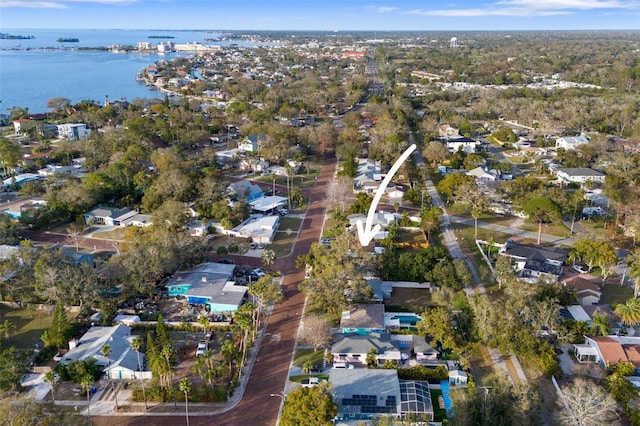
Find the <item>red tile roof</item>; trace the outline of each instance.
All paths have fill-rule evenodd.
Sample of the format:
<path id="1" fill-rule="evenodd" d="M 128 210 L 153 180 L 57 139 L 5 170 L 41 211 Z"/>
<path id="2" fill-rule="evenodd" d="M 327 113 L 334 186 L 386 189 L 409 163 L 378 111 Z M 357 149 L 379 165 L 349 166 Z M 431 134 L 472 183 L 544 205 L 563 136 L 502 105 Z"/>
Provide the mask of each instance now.
<path id="1" fill-rule="evenodd" d="M 622 347 L 625 351 L 627 355 L 629 362 L 631 362 L 636 368 L 640 368 L 640 345 L 626 345 Z"/>
<path id="2" fill-rule="evenodd" d="M 619 362 L 625 362 L 629 361 L 628 357 L 621 343 L 618 342 L 612 338 L 607 336 L 590 336 L 591 339 L 597 344 L 602 357 L 603 362 L 607 365 L 614 365 Z"/>

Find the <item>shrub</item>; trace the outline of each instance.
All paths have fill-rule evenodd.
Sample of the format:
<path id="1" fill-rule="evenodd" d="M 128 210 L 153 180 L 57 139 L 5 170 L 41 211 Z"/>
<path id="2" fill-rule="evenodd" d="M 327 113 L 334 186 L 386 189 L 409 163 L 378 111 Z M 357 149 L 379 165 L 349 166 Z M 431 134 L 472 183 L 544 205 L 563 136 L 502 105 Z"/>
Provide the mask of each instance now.
<path id="1" fill-rule="evenodd" d="M 408 368 L 398 369 L 398 378 L 402 380 L 422 380 L 424 381 L 432 379 L 444 380 L 448 379 L 448 371 L 446 367 L 440 365 L 435 368 L 428 368 L 424 366 L 419 365 L 419 366 L 410 367 Z"/>

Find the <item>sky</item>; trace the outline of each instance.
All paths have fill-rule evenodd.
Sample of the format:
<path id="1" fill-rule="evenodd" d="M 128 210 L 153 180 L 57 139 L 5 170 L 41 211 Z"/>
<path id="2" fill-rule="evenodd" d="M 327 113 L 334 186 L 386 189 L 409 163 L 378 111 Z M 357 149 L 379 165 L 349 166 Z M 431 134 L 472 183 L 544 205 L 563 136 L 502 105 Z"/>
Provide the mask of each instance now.
<path id="1" fill-rule="evenodd" d="M 406 31 L 547 30 L 640 30 L 640 0 L 489 0 L 485 1 L 463 0 L 388 0 L 384 1 L 370 0 L 0 0 L 0 31 L 13 28 L 116 29 L 194 29 L 217 30 L 290 30 L 367 31 Z"/>

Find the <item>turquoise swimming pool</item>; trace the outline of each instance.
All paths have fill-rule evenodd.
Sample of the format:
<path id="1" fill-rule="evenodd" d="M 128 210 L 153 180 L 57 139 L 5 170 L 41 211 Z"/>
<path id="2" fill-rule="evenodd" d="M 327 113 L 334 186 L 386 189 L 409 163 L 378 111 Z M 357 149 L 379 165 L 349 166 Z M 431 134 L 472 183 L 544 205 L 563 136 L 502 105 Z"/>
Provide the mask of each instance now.
<path id="1" fill-rule="evenodd" d="M 440 383 L 446 412 L 450 412 L 448 411 L 453 408 L 452 399 L 451 401 L 450 392 L 450 386 L 448 381 L 444 380 Z"/>
<path id="2" fill-rule="evenodd" d="M 417 322 L 421 321 L 423 319 L 419 316 L 414 314 L 396 314 L 391 317 L 392 320 L 399 320 L 400 324 L 404 326 L 415 326 Z"/>

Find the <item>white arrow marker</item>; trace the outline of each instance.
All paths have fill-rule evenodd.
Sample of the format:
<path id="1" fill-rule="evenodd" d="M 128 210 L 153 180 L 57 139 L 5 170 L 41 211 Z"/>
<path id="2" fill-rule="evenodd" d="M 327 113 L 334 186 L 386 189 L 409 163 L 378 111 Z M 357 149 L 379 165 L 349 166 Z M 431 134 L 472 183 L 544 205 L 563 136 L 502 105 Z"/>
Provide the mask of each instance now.
<path id="1" fill-rule="evenodd" d="M 400 157 L 391 168 L 377 190 L 368 212 L 365 226 L 363 228 L 362 220 L 358 220 L 356 224 L 359 238 L 361 245 L 364 247 L 368 246 L 375 235 L 379 232 L 381 228 L 380 223 L 373 227 L 373 219 L 378 205 L 385 190 L 400 167 L 417 147 L 413 143 Z"/>

